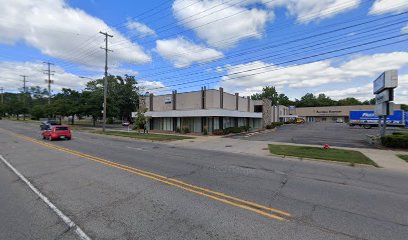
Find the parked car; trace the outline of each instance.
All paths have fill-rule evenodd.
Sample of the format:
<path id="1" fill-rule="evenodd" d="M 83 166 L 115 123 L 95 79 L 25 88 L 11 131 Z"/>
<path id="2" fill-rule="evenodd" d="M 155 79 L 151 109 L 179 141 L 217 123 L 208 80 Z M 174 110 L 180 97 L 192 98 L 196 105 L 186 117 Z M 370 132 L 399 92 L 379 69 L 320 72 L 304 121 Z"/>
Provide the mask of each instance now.
<path id="1" fill-rule="evenodd" d="M 296 118 L 295 123 L 297 124 L 301 124 L 305 123 L 305 120 L 302 118 Z"/>
<path id="2" fill-rule="evenodd" d="M 122 122 L 122 126 L 129 126 L 130 124 L 130 122 L 126 121 L 124 122 Z"/>
<path id="3" fill-rule="evenodd" d="M 336 121 L 336 123 L 344 123 L 344 120 L 340 118 L 339 117 Z"/>
<path id="4" fill-rule="evenodd" d="M 70 129 L 68 126 L 62 125 L 50 125 L 48 128 L 41 133 L 43 138 L 51 141 L 59 139 L 69 140 L 72 138 L 72 134 Z"/>
<path id="5" fill-rule="evenodd" d="M 56 125 L 60 125 L 60 123 L 56 120 L 49 120 L 42 122 L 40 125 L 40 129 L 42 130 L 46 130 L 51 126 Z"/>

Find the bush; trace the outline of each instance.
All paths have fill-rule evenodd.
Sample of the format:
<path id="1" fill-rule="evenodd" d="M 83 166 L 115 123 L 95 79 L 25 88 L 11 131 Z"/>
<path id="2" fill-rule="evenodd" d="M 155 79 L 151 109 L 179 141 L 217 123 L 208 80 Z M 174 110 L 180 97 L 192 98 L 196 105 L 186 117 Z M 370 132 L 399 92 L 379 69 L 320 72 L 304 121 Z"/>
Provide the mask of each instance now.
<path id="1" fill-rule="evenodd" d="M 181 130 L 178 126 L 176 129 L 176 133 L 181 133 Z"/>
<path id="2" fill-rule="evenodd" d="M 205 128 L 203 131 L 203 135 L 208 135 L 208 130 Z"/>
<path id="3" fill-rule="evenodd" d="M 269 124 L 264 127 L 267 129 L 272 129 L 275 127 L 271 124 Z"/>
<path id="4" fill-rule="evenodd" d="M 191 132 L 189 128 L 188 127 L 184 127 L 182 130 L 182 132 L 186 134 Z"/>
<path id="5" fill-rule="evenodd" d="M 214 130 L 213 130 L 212 134 L 215 135 L 224 135 L 224 131 L 220 129 L 216 129 Z"/>
<path id="6" fill-rule="evenodd" d="M 224 134 L 228 134 L 232 133 L 236 134 L 237 133 L 241 133 L 242 131 L 243 130 L 239 127 L 228 127 L 230 128 L 226 128 L 222 131 L 224 131 Z"/>
<path id="7" fill-rule="evenodd" d="M 241 132 L 248 132 L 251 128 L 248 126 L 242 126 L 238 127 L 241 129 Z"/>
<path id="8" fill-rule="evenodd" d="M 272 124 L 271 124 L 273 128 L 280 126 L 281 126 L 285 123 L 279 122 L 272 122 Z"/>
<path id="9" fill-rule="evenodd" d="M 388 135 L 381 138 L 381 142 L 384 146 L 392 148 L 408 148 L 408 134 L 391 134 L 393 135 Z"/>

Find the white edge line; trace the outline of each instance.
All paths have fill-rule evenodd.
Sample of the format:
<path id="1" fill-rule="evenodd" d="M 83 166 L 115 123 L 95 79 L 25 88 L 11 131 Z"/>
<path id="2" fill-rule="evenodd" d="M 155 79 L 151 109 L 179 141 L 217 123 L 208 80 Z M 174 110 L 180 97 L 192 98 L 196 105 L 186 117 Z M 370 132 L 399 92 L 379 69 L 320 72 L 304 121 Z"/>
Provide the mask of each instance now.
<path id="1" fill-rule="evenodd" d="M 0 159 L 24 182 L 25 182 L 32 191 L 41 198 L 44 203 L 52 210 L 71 228 L 75 228 L 75 232 L 79 237 L 80 239 L 85 240 L 91 240 L 91 238 L 76 224 L 67 216 L 60 210 L 44 195 L 28 180 L 15 168 L 1 155 L 0 154 Z"/>

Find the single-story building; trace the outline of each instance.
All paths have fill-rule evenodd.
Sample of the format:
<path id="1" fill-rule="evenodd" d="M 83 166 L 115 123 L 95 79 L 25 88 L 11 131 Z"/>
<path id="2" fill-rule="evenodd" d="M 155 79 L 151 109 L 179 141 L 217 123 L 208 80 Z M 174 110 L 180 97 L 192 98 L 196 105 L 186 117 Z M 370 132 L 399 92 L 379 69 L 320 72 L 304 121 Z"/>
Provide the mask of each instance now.
<path id="1" fill-rule="evenodd" d="M 349 122 L 349 115 L 350 111 L 357 110 L 374 110 L 375 105 L 351 105 L 349 106 L 339 106 L 317 107 L 299 107 L 294 109 L 294 114 L 301 118 L 305 119 L 306 122 L 336 122 L 337 120 L 341 120 L 344 122 Z M 401 106 L 399 104 L 395 104 L 394 107 L 395 110 L 400 110 Z"/>
<path id="2" fill-rule="evenodd" d="M 247 97 L 240 96 L 239 93 L 232 94 L 224 92 L 223 88 L 215 89 L 207 89 L 204 87 L 199 91 L 179 93 L 175 90 L 170 94 L 154 96 L 152 93 L 147 96 L 142 96 L 140 100 L 140 109 L 147 109 L 145 116 L 149 117 L 148 127 L 150 130 L 169 131 L 175 131 L 187 128 L 192 132 L 197 133 L 204 132 L 205 129 L 210 133 L 216 130 L 231 127 L 236 127 L 247 126 L 253 129 L 260 129 L 274 121 L 279 121 L 279 112 L 286 113 L 286 107 L 282 106 L 272 106 L 268 100 L 255 101 Z"/>

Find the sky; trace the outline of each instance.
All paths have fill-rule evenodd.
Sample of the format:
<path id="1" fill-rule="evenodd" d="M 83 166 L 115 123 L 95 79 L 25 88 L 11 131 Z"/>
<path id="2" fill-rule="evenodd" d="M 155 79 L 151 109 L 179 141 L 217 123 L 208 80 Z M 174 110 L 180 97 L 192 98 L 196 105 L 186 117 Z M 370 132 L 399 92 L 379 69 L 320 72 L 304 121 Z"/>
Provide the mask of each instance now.
<path id="1" fill-rule="evenodd" d="M 103 76 L 105 63 L 104 38 L 100 31 L 114 35 L 108 38 L 108 73 L 114 75 L 134 75 L 145 92 L 163 94 L 176 90 L 180 92 L 195 91 L 204 86 L 211 88 L 223 87 L 224 91 L 247 96 L 261 91 L 264 86 L 275 86 L 277 90 L 292 99 L 299 98 L 307 93 L 324 93 L 334 99 L 353 97 L 364 100 L 373 98 L 372 81 L 384 71 L 396 68 L 399 72 L 399 85 L 395 92 L 395 103 L 408 103 L 408 0 L 159 0 L 143 1 L 121 0 L 111 1 L 97 0 L 0 0 L 0 86 L 6 91 L 15 92 L 22 88 L 22 75 L 27 75 L 27 86 L 37 86 L 46 87 L 45 62 L 52 62 L 53 94 L 64 88 L 84 89 L 86 82 Z"/>

